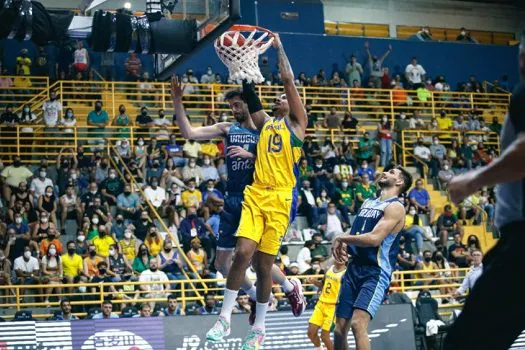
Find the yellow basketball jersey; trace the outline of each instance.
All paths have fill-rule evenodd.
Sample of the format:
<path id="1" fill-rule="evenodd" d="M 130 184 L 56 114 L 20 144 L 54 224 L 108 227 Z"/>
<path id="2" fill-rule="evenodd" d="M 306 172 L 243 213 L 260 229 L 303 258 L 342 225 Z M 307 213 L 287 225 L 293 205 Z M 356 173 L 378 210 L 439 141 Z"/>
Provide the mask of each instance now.
<path id="1" fill-rule="evenodd" d="M 338 297 L 341 283 L 341 279 L 347 269 L 344 269 L 339 272 L 334 272 L 334 265 L 327 271 L 325 278 L 323 288 L 319 300 L 325 303 L 330 304 L 336 304 L 338 300 Z"/>
<path id="2" fill-rule="evenodd" d="M 292 131 L 284 118 L 270 118 L 265 124 L 259 136 L 259 140 L 257 146 L 257 153 L 255 165 L 254 185 L 269 186 L 277 188 L 295 188 L 299 177 L 299 172 L 298 163 L 301 156 L 301 150 L 303 143 Z"/>

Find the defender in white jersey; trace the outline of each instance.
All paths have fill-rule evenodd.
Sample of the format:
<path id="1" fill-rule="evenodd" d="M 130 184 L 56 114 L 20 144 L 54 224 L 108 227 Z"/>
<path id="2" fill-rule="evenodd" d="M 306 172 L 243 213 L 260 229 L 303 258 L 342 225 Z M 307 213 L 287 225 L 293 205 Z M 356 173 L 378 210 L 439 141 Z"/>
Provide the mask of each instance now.
<path id="1" fill-rule="evenodd" d="M 383 173 L 378 180 L 378 185 L 382 190 L 379 198 L 366 200 L 361 207 L 353 224 L 350 235 L 337 237 L 334 241 L 333 246 L 334 256 L 337 261 L 344 261 L 351 258 L 346 272 L 342 279 L 338 303 L 336 309 L 336 325 L 334 341 L 334 349 L 338 350 L 348 349 L 347 336 L 350 326 L 355 337 L 357 350 L 371 350 L 367 332 L 369 320 L 374 317 L 388 290 L 399 247 L 399 237 L 398 232 L 404 227 L 405 213 L 404 207 L 399 199 L 400 195 L 408 190 L 412 184 L 412 176 L 402 167 L 397 166 Z"/>

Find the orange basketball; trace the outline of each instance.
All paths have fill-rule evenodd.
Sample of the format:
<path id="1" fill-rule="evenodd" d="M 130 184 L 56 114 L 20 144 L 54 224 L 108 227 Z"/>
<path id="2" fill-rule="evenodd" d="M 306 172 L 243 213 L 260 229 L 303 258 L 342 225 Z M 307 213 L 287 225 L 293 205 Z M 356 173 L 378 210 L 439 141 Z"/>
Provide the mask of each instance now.
<path id="1" fill-rule="evenodd" d="M 222 46 L 227 47 L 228 47 L 232 46 L 236 33 L 236 32 L 231 31 L 225 33 L 220 37 L 224 38 L 222 40 Z M 237 45 L 240 46 L 244 45 L 246 38 L 240 33 L 239 32 L 237 39 Z"/>

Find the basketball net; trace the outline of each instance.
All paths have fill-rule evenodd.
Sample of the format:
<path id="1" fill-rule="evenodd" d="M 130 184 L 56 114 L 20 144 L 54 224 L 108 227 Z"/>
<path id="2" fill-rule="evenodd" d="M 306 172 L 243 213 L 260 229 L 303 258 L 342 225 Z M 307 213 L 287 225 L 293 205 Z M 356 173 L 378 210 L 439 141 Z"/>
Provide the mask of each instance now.
<path id="1" fill-rule="evenodd" d="M 215 42 L 215 49 L 220 59 L 228 68 L 230 77 L 233 81 L 244 80 L 258 84 L 263 83 L 265 79 L 261 74 L 258 62 L 260 55 L 267 51 L 274 41 L 273 37 L 269 37 L 267 41 L 263 41 L 268 37 L 269 32 L 261 32 L 254 28 L 242 43 L 243 36 L 240 31 L 231 31 L 223 33 Z M 229 39 L 231 44 L 230 46 L 224 46 L 225 37 Z M 261 34 L 257 39 L 253 39 L 258 33 Z M 229 34 L 234 33 L 233 37 Z"/>

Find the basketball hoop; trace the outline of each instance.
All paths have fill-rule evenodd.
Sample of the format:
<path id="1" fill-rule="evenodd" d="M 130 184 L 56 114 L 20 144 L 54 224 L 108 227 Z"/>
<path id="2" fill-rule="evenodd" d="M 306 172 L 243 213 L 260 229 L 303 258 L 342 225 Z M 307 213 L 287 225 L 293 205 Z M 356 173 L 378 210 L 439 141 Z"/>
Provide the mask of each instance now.
<path id="1" fill-rule="evenodd" d="M 261 73 L 258 62 L 259 56 L 265 52 L 272 44 L 274 39 L 271 31 L 257 26 L 247 25 L 234 25 L 226 32 L 216 39 L 214 46 L 218 55 L 221 60 L 228 68 L 231 80 L 246 80 L 249 82 L 260 83 L 264 82 L 264 78 Z"/>

